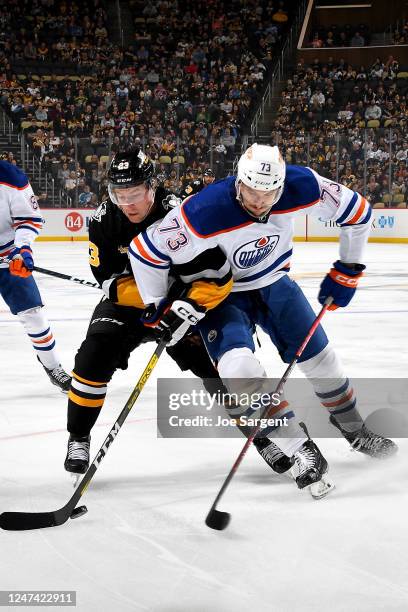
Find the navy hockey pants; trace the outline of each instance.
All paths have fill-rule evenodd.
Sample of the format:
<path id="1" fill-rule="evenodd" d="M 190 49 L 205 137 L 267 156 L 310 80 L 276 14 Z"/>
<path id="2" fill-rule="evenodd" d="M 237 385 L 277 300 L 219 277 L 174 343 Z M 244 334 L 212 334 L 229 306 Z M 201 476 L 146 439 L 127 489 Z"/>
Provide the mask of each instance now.
<path id="1" fill-rule="evenodd" d="M 0 294 L 14 315 L 19 313 L 36 307 L 43 306 L 40 294 L 36 283 L 32 275 L 25 278 L 15 276 L 10 273 L 8 268 L 0 268 Z"/>
<path id="2" fill-rule="evenodd" d="M 286 275 L 276 282 L 262 289 L 231 293 L 218 307 L 209 311 L 198 327 L 211 357 L 217 363 L 224 353 L 235 348 L 246 347 L 255 352 L 253 336 L 256 324 L 269 335 L 284 362 L 289 363 L 302 343 L 316 316 L 300 287 Z M 322 327 L 319 325 L 298 362 L 306 361 L 321 352 L 329 342 Z"/>

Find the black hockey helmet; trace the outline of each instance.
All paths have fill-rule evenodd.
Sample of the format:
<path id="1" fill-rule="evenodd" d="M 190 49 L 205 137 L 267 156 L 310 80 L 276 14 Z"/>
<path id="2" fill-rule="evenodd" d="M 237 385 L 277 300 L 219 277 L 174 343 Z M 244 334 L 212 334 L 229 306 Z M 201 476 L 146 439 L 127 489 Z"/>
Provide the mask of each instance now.
<path id="1" fill-rule="evenodd" d="M 214 177 L 215 179 L 215 174 L 213 170 L 210 168 L 204 169 L 203 176 L 207 176 Z"/>
<path id="2" fill-rule="evenodd" d="M 146 183 L 149 187 L 152 186 L 152 181 L 154 174 L 154 166 L 152 161 L 139 147 L 129 152 L 118 152 L 112 160 L 107 173 L 108 183 L 108 190 L 110 198 L 113 202 L 117 204 L 116 198 L 114 192 L 115 189 L 124 189 Z"/>

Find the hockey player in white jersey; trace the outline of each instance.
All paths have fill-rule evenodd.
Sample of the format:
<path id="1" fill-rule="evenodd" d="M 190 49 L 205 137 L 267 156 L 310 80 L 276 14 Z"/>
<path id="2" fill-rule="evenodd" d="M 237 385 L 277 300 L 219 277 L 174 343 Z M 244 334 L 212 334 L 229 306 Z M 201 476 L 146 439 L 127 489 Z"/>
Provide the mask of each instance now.
<path id="1" fill-rule="evenodd" d="M 292 248 L 294 215 L 311 214 L 326 220 L 335 220 L 341 228 L 339 257 L 321 284 L 318 299 L 322 305 L 329 295 L 334 299 L 330 309 L 348 306 L 364 270 L 363 253 L 370 229 L 371 207 L 361 195 L 304 167 L 286 165 L 277 147 L 253 144 L 240 158 L 237 175 L 217 182 L 183 202 L 182 206 L 168 213 L 164 219 L 134 239 L 129 250 L 134 273 L 144 304 L 154 304 L 156 311 L 148 322 L 171 334 L 171 343 L 177 342 L 192 325 L 197 324 L 211 357 L 218 366 L 219 374 L 229 388 L 238 380 L 261 379 L 267 375 L 255 355 L 253 336 L 256 324 L 270 336 L 284 362 L 291 361 L 316 316 L 299 286 L 288 276 Z M 320 325 L 299 360 L 298 366 L 311 383 L 322 404 L 328 409 L 330 421 L 356 450 L 378 458 L 389 456 L 397 450 L 395 443 L 367 429 L 357 409 L 357 401 L 346 374 Z M 283 401 L 273 416 L 288 419 L 284 438 L 279 428 L 263 429 L 254 442 L 261 455 L 275 471 L 283 472 L 291 467 L 299 489 L 321 480 L 328 464 L 317 447 L 300 428 L 291 407 Z M 159 306 L 166 295 L 170 266 L 191 287 L 185 299 L 174 301 L 164 314 Z M 235 418 L 249 413 L 238 406 L 230 411 Z M 229 274 L 234 281 L 226 290 Z"/>
<path id="2" fill-rule="evenodd" d="M 27 177 L 19 168 L 4 160 L 0 160 L 0 294 L 14 315 L 17 315 L 22 323 L 40 362 L 52 383 L 59 387 L 63 392 L 68 393 L 71 379 L 61 366 L 55 346 L 55 340 L 49 324 L 44 314 L 42 300 L 37 286 L 32 274 L 34 263 L 31 245 L 40 232 L 43 222 L 36 198 Z"/>

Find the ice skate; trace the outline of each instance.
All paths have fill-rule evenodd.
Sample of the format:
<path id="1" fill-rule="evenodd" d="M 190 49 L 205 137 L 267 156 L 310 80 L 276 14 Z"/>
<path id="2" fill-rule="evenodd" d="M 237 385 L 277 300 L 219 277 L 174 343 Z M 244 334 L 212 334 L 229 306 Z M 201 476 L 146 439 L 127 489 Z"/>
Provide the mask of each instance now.
<path id="1" fill-rule="evenodd" d="M 293 456 L 293 460 L 292 475 L 299 489 L 308 487 L 310 493 L 314 499 L 320 499 L 324 497 L 334 489 L 334 485 L 323 477 L 328 471 L 328 463 L 314 442 L 309 438 Z"/>
<path id="2" fill-rule="evenodd" d="M 64 464 L 64 467 L 66 471 L 70 472 L 74 486 L 76 486 L 80 478 L 80 476 L 86 472 L 89 466 L 90 448 L 90 436 L 78 437 L 71 434 L 68 441 L 68 449 Z"/>
<path id="3" fill-rule="evenodd" d="M 278 474 L 282 474 L 290 470 L 293 464 L 293 460 L 281 451 L 277 445 L 265 436 L 261 438 L 255 438 L 253 443 L 258 452 L 269 466 Z"/>
<path id="4" fill-rule="evenodd" d="M 342 434 L 349 443 L 352 449 L 375 458 L 384 459 L 394 455 L 398 450 L 398 446 L 391 440 L 379 434 L 376 434 L 371 431 L 363 424 L 361 428 L 353 432 L 349 432 L 342 428 L 333 415 L 330 416 L 330 421 Z"/>
<path id="5" fill-rule="evenodd" d="M 49 369 L 42 363 L 38 357 L 37 358 L 41 364 L 47 374 L 49 378 L 52 383 L 60 388 L 61 392 L 67 394 L 70 388 L 71 382 L 71 378 L 64 370 L 61 365 L 58 366 L 53 369 Z"/>

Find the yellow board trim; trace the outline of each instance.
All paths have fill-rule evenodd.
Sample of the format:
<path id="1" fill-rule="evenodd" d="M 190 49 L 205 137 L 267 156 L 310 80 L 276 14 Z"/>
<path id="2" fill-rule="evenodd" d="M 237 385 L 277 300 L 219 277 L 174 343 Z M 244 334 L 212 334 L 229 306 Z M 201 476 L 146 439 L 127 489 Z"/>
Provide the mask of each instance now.
<path id="1" fill-rule="evenodd" d="M 316 237 L 311 236 L 307 237 L 294 237 L 294 242 L 338 242 L 339 238 L 334 236 L 326 237 Z M 368 239 L 368 242 L 373 243 L 381 243 L 404 244 L 408 244 L 408 238 L 403 238 L 381 237 L 377 238 L 372 237 Z"/>
<path id="2" fill-rule="evenodd" d="M 88 241 L 88 236 L 41 236 L 36 238 L 36 242 L 60 241 L 71 242 L 84 241 Z M 294 242 L 338 242 L 338 237 L 293 237 Z M 408 238 L 393 238 L 389 237 L 379 238 L 375 238 L 371 237 L 368 241 L 374 243 L 383 243 L 406 244 L 408 243 Z"/>
<path id="3" fill-rule="evenodd" d="M 85 398 L 83 398 L 77 395 L 70 390 L 68 394 L 68 398 L 72 401 L 81 406 L 94 408 L 98 408 L 102 407 L 105 399 L 105 395 L 103 398 L 93 400 Z"/>
<path id="4" fill-rule="evenodd" d="M 87 234 L 86 236 L 40 236 L 36 238 L 36 241 L 40 242 L 53 241 L 67 241 L 71 242 L 82 241 L 88 241 L 89 238 Z"/>

